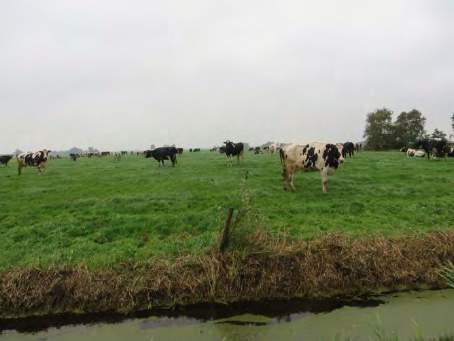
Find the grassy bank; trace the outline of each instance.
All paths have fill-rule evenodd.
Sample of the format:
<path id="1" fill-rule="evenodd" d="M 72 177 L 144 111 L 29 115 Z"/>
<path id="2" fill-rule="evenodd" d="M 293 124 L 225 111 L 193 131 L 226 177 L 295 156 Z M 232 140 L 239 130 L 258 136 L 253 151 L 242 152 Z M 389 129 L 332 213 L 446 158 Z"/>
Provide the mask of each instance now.
<path id="1" fill-rule="evenodd" d="M 40 177 L 35 169 L 26 169 L 21 177 L 17 176 L 14 162 L 7 168 L 0 168 L 0 270 L 6 270 L 26 266 L 77 265 L 84 264 L 93 269 L 101 269 L 123 262 L 142 262 L 152 257 L 172 259 L 186 255 L 204 255 L 209 251 L 216 239 L 228 207 L 245 208 L 254 212 L 254 220 L 249 223 L 276 235 L 283 233 L 295 240 L 310 240 L 328 232 L 340 232 L 348 236 L 360 237 L 374 234 L 392 236 L 435 230 L 448 230 L 454 227 L 452 211 L 454 180 L 454 160 L 440 161 L 428 161 L 424 159 L 407 159 L 400 153 L 365 152 L 346 162 L 330 180 L 330 191 L 326 196 L 321 192 L 319 175 L 315 173 L 299 174 L 295 182 L 297 193 L 287 193 L 282 190 L 279 161 L 276 155 L 254 155 L 248 152 L 243 163 L 227 168 L 225 157 L 217 153 L 184 153 L 176 167 L 158 168 L 155 161 L 133 156 L 117 161 L 110 158 L 70 160 L 51 160 L 46 174 Z"/>
<path id="2" fill-rule="evenodd" d="M 297 242 L 276 238 L 265 233 L 249 235 L 246 239 L 248 253 L 232 249 L 224 253 L 213 252 L 205 255 L 180 257 L 172 260 L 154 259 L 145 263 L 119 264 L 113 268 L 92 271 L 82 266 L 75 267 L 23 268 L 0 273 L 0 318 L 16 317 L 69 312 L 112 312 L 129 313 L 146 309 L 165 308 L 201 303 L 231 303 L 241 301 L 300 298 L 315 298 L 339 296 L 357 296 L 376 292 L 416 288 L 434 288 L 447 287 L 440 274 L 441 267 L 454 259 L 454 231 L 412 235 L 396 238 L 375 237 L 349 239 L 339 235 L 329 235 L 317 240 Z"/>

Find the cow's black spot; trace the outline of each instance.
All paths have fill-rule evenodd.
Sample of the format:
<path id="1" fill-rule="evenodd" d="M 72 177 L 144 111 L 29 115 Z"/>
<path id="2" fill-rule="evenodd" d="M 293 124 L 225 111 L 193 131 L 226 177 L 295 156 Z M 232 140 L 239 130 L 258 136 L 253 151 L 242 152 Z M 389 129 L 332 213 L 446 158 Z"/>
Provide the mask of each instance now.
<path id="1" fill-rule="evenodd" d="M 315 148 L 313 147 L 312 147 L 307 150 L 307 155 L 305 159 L 304 160 L 304 168 L 315 168 L 316 166 L 316 162 L 318 158 L 318 154 L 315 152 Z M 308 145 L 307 147 L 309 147 Z"/>
<path id="2" fill-rule="evenodd" d="M 327 144 L 323 153 L 323 158 L 325 161 L 325 166 L 327 167 L 338 168 L 339 164 L 339 159 L 341 155 L 336 145 L 331 144 Z"/>

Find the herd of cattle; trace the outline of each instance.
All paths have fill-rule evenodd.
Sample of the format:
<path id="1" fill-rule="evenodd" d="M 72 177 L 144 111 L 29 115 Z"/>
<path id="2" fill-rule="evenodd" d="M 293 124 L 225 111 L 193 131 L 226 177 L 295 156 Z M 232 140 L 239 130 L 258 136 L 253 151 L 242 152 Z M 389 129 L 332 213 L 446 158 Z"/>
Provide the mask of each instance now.
<path id="1" fill-rule="evenodd" d="M 407 157 L 426 157 L 426 155 L 429 160 L 432 157 L 441 158 L 450 157 L 454 157 L 454 147 L 449 145 L 447 141 L 443 139 L 429 139 L 427 138 L 418 140 L 410 146 L 401 148 L 400 151 L 406 153 Z"/>
<path id="2" fill-rule="evenodd" d="M 273 153 L 279 153 L 285 190 L 294 191 L 293 177 L 297 171 L 320 171 L 323 192 L 327 192 L 328 177 L 334 174 L 336 170 L 344 161 L 347 156 L 352 157 L 356 152 L 360 152 L 363 146 L 359 143 L 355 144 L 351 142 L 340 144 L 314 142 L 306 144 L 282 144 L 276 143 L 262 147 L 249 148 L 249 151 L 259 154 L 266 152 Z M 177 155 L 183 153 L 183 148 L 169 147 L 161 147 L 141 152 L 130 152 L 126 151 L 116 152 L 86 153 L 81 154 L 73 153 L 69 154 L 70 159 L 74 161 L 81 157 L 97 157 L 112 156 L 118 160 L 124 155 L 142 155 L 146 158 L 154 158 L 160 166 L 164 166 L 164 161 L 169 160 L 174 167 L 177 163 Z M 449 145 L 447 141 L 436 139 L 423 139 L 418 141 L 410 147 L 405 147 L 400 150 L 408 156 L 416 156 L 434 158 L 454 157 L 454 147 Z M 47 167 L 48 160 L 52 158 L 50 150 L 45 149 L 40 151 L 16 154 L 19 176 L 22 172 L 24 167 L 36 167 L 40 173 Z M 244 143 L 237 143 L 227 140 L 222 147 L 213 147 L 210 151 L 217 151 L 226 155 L 231 165 L 234 158 L 240 161 L 244 155 Z M 0 155 L 0 164 L 7 165 L 14 155 Z M 189 149 L 190 152 L 199 152 L 200 148 Z M 55 158 L 61 158 L 58 154 Z"/>

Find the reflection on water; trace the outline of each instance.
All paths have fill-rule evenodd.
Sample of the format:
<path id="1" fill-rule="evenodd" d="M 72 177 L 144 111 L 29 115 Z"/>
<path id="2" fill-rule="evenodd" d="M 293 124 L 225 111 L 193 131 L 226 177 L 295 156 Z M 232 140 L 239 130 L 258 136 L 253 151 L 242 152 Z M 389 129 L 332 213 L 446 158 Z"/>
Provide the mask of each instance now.
<path id="1" fill-rule="evenodd" d="M 386 303 L 367 307 L 344 306 L 328 312 L 297 312 L 293 310 L 286 314 L 280 314 L 276 317 L 271 314 L 247 313 L 204 321 L 195 318 L 181 317 L 153 317 L 132 319 L 112 324 L 102 323 L 51 328 L 35 333 L 21 333 L 14 331 L 4 331 L 0 336 L 0 341 L 39 340 L 60 340 L 64 341 L 87 340 L 107 341 L 116 340 L 140 341 L 161 340 L 335 340 L 362 340 L 379 335 L 397 336 L 401 339 L 409 339 L 417 336 L 432 337 L 449 334 L 454 336 L 454 290 L 411 292 L 385 297 Z"/>

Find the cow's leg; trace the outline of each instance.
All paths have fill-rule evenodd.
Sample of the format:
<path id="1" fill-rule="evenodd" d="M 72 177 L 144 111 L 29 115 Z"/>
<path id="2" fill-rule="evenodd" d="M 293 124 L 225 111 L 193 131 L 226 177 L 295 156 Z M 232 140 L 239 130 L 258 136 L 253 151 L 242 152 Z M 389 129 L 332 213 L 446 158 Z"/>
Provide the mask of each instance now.
<path id="1" fill-rule="evenodd" d="M 292 191 L 292 192 L 296 190 L 294 185 L 293 182 L 294 175 L 295 171 L 294 167 L 293 167 L 289 165 L 284 165 L 283 169 L 284 185 L 284 190 L 288 191 L 288 190 Z"/>
<path id="2" fill-rule="evenodd" d="M 297 191 L 296 190 L 296 189 L 293 182 L 295 173 L 296 173 L 296 166 L 291 166 L 289 169 L 289 182 L 290 190 L 293 192 Z"/>
<path id="3" fill-rule="evenodd" d="M 19 162 L 18 164 L 18 174 L 20 177 L 21 174 L 22 166 Z"/>
<path id="4" fill-rule="evenodd" d="M 284 164 L 282 168 L 282 173 L 284 184 L 284 190 L 287 191 L 289 190 L 288 177 L 288 173 L 286 165 Z"/>
<path id="5" fill-rule="evenodd" d="M 328 189 L 328 185 L 327 187 L 328 181 L 328 168 L 326 167 L 320 171 L 321 180 L 322 184 L 322 189 L 323 193 L 327 193 Z"/>

